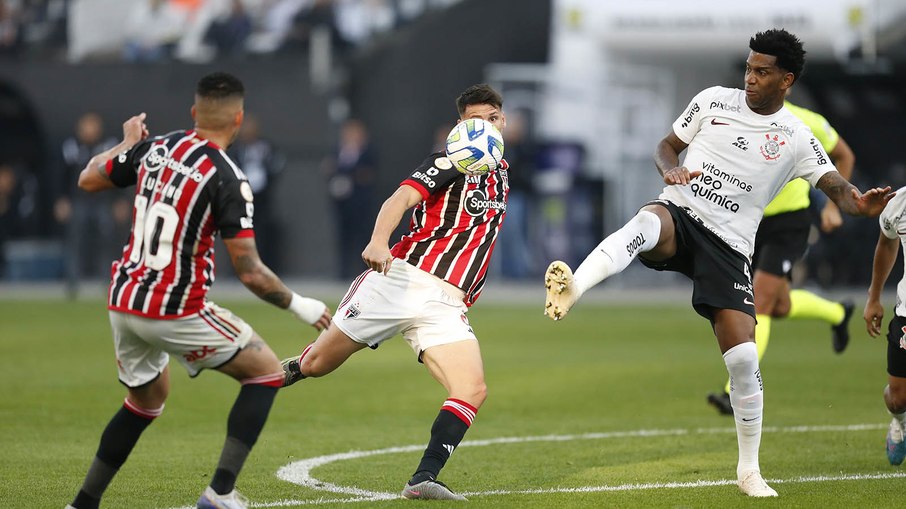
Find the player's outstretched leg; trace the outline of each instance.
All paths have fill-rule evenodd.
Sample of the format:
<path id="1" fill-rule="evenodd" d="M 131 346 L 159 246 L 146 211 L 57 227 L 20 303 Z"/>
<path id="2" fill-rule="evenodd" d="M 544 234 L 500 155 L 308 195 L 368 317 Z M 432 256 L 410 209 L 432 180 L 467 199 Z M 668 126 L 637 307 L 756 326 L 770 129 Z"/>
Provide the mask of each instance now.
<path id="1" fill-rule="evenodd" d="M 558 320 L 562 319 L 577 300 L 572 271 L 566 263 L 558 260 L 551 263 L 547 269 L 545 275 L 546 298 L 544 314 L 554 320 Z"/>
<path id="2" fill-rule="evenodd" d="M 622 227 L 604 239 L 585 259 L 573 274 L 568 265 L 561 261 L 552 262 L 545 273 L 545 283 L 547 290 L 545 314 L 553 320 L 561 320 L 584 292 L 612 275 L 622 272 L 639 253 L 654 249 L 657 245 L 660 235 L 661 221 L 657 214 L 643 209 Z"/>

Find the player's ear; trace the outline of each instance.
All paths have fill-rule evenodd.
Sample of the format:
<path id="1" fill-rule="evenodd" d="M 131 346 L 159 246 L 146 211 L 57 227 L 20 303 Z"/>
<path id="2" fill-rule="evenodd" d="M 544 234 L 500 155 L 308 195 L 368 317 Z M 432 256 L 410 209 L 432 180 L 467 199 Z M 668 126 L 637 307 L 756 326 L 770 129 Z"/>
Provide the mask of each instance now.
<path id="1" fill-rule="evenodd" d="M 191 108 L 191 116 L 193 120 L 196 120 L 196 107 L 194 104 Z"/>
<path id="2" fill-rule="evenodd" d="M 236 115 L 234 119 L 234 124 L 237 128 L 241 126 L 243 122 L 244 118 L 244 111 L 245 110 L 241 109 L 236 113 Z"/>

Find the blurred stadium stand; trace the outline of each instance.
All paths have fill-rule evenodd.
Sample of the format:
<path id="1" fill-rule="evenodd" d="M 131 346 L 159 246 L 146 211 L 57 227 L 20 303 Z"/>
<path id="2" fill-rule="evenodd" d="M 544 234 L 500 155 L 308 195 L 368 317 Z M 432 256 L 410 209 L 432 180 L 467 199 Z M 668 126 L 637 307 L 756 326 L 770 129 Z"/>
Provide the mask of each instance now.
<path id="1" fill-rule="evenodd" d="M 116 136 L 125 117 L 144 110 L 154 133 L 188 127 L 193 83 L 206 72 L 224 70 L 241 76 L 248 89 L 246 108 L 260 120 L 262 132 L 288 159 L 274 196 L 285 232 L 280 265 L 289 276 L 329 278 L 338 272 L 334 224 L 320 161 L 334 150 L 338 128 L 345 119 L 356 116 L 368 126 L 380 155 L 378 196 L 387 195 L 432 148 L 438 127 L 455 121 L 454 97 L 470 84 L 486 80 L 504 91 L 505 108 L 526 116 L 532 169 L 527 248 L 536 258 L 526 276 L 534 277 L 553 256 L 576 261 L 640 205 L 658 194 L 661 185 L 650 159 L 655 145 L 693 94 L 710 85 L 740 86 L 748 36 L 758 30 L 782 25 L 801 36 L 809 52 L 809 65 L 793 100 L 822 112 L 851 144 L 858 158 L 854 177 L 858 186 L 906 184 L 906 160 L 896 148 L 905 136 L 906 2 L 894 0 L 769 1 L 729 10 L 718 0 L 615 2 L 583 0 L 0 0 L 0 166 L 16 177 L 8 192 L 0 180 L 0 244 L 6 243 L 5 277 L 24 281 L 59 277 L 60 256 L 66 256 L 52 230 L 48 179 L 59 162 L 58 148 L 82 112 L 96 111 L 105 119 L 106 134 Z M 826 286 L 867 284 L 877 229 L 872 220 L 847 219 L 844 229 L 815 244 L 808 262 L 808 282 Z M 635 266 L 613 285 L 642 286 L 665 280 Z M 220 262 L 220 275 L 229 274 L 228 264 Z"/>

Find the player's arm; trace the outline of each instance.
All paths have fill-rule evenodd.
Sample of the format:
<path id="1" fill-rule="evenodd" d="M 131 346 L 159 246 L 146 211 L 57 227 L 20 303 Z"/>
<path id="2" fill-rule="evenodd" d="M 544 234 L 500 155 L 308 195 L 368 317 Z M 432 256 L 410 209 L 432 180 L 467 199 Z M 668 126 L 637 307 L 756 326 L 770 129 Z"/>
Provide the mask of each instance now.
<path id="1" fill-rule="evenodd" d="M 235 271 L 243 285 L 264 301 L 291 312 L 301 320 L 321 330 L 329 326 L 331 319 L 330 311 L 324 303 L 315 299 L 302 297 L 289 289 L 261 260 L 253 237 L 236 237 L 228 239 L 223 239 Z"/>
<path id="2" fill-rule="evenodd" d="M 94 156 L 80 173 L 78 184 L 80 189 L 90 192 L 95 192 L 117 187 L 110 178 L 106 170 L 107 162 L 118 154 L 126 152 L 143 139 L 147 137 L 149 133 L 144 122 L 146 114 L 142 113 L 128 119 L 123 125 L 123 140 L 108 150 Z"/>
<path id="3" fill-rule="evenodd" d="M 863 193 L 845 179 L 836 171 L 829 171 L 818 179 L 816 187 L 826 194 L 843 212 L 852 215 L 873 217 L 879 215 L 886 205 L 895 194 L 889 186 L 882 188 L 873 188 Z"/>
<path id="4" fill-rule="evenodd" d="M 867 332 L 873 337 L 877 337 L 881 332 L 881 325 L 884 313 L 884 309 L 881 303 L 881 293 L 896 260 L 900 243 L 898 238 L 891 239 L 882 232 L 879 237 L 875 252 L 871 282 L 868 292 L 868 299 L 865 306 L 863 317 L 866 323 Z"/>
<path id="5" fill-rule="evenodd" d="M 666 185 L 685 185 L 702 173 L 698 170 L 691 172 L 684 166 L 679 167 L 679 154 L 683 152 L 689 145 L 681 140 L 672 130 L 668 135 L 659 142 L 656 148 L 655 155 L 655 163 L 658 171 L 662 176 Z"/>
<path id="6" fill-rule="evenodd" d="M 828 153 L 841 176 L 848 181 L 851 180 L 855 159 L 855 155 L 850 147 L 843 138 L 838 138 L 837 142 L 833 149 Z M 821 230 L 827 233 L 834 231 L 842 225 L 842 219 L 839 209 L 833 201 L 828 200 L 825 204 L 821 211 Z"/>
<path id="7" fill-rule="evenodd" d="M 362 258 L 368 267 L 376 271 L 386 274 L 393 258 L 389 248 L 389 238 L 406 212 L 411 208 L 424 199 L 422 194 L 414 187 L 404 184 L 399 187 L 383 204 L 378 214 L 370 241 L 362 253 Z"/>

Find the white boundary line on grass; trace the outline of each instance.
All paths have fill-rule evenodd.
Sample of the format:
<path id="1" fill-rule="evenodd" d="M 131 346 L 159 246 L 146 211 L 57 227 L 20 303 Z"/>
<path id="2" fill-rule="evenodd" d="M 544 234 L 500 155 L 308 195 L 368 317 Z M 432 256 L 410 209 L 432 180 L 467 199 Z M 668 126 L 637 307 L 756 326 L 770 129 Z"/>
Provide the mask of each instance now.
<path id="1" fill-rule="evenodd" d="M 425 444 L 421 444 L 366 451 L 352 451 L 315 457 L 292 462 L 278 469 L 276 474 L 279 479 L 304 487 L 340 495 L 351 495 L 353 498 L 325 498 L 301 500 L 281 500 L 272 502 L 252 503 L 250 507 L 285 507 L 334 503 L 353 503 L 397 499 L 400 495 L 396 493 L 370 491 L 352 486 L 341 486 L 314 478 L 311 473 L 313 469 L 333 462 L 363 458 L 378 455 L 422 451 Z M 607 432 L 563 435 L 550 435 L 519 437 L 503 437 L 491 439 L 464 441 L 459 447 L 477 447 L 490 445 L 535 442 L 555 442 L 620 438 L 635 438 L 665 436 L 727 434 L 735 433 L 735 428 L 662 429 Z M 520 494 L 589 493 L 661 489 L 676 489 L 736 485 L 736 480 L 700 480 L 690 482 L 647 483 L 567 488 L 544 488 L 521 490 L 494 490 L 478 492 L 461 492 L 467 496 L 486 496 Z M 766 433 L 798 433 L 872 431 L 886 429 L 886 424 L 858 424 L 852 425 L 796 426 L 783 427 L 767 426 L 762 430 Z M 906 478 L 906 472 L 880 473 L 806 476 L 784 479 L 768 479 L 774 484 Z"/>

